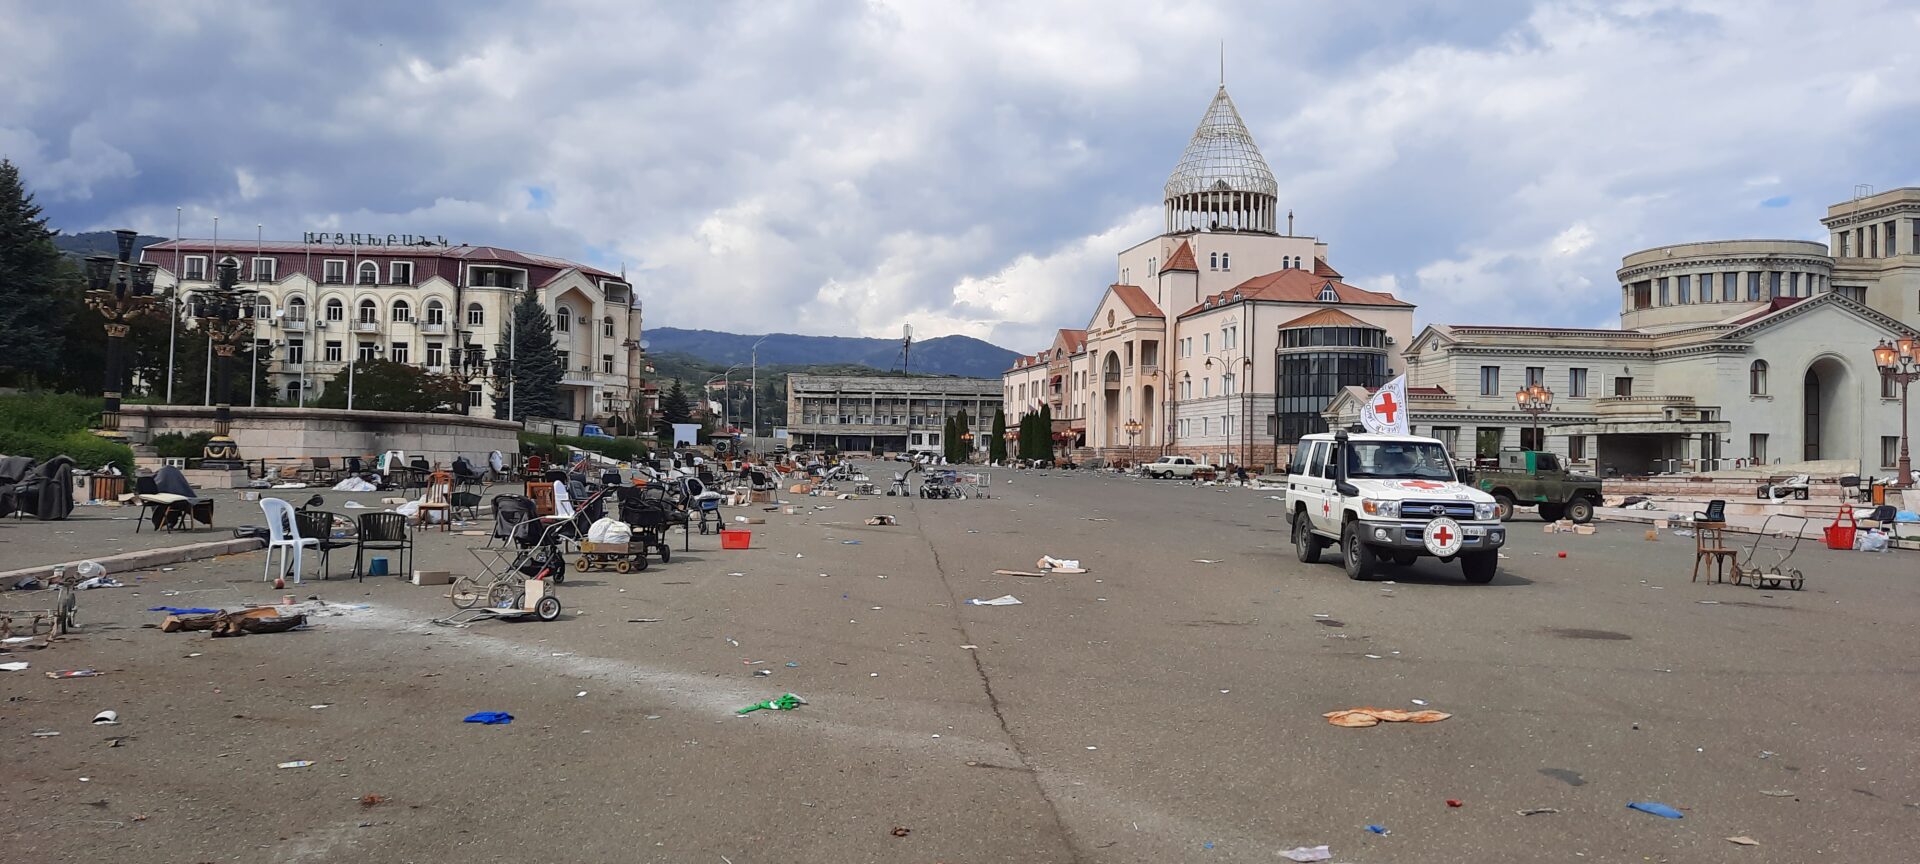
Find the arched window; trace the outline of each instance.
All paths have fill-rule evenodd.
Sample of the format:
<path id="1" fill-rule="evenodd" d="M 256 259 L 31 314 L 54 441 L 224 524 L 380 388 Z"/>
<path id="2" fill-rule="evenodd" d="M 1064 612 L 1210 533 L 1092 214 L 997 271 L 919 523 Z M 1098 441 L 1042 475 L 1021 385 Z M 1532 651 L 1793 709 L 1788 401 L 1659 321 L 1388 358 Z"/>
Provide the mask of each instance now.
<path id="1" fill-rule="evenodd" d="M 555 327 L 556 332 L 571 332 L 572 318 L 572 310 L 567 306 L 562 304 L 556 306 L 555 313 L 556 320 Z"/>
<path id="2" fill-rule="evenodd" d="M 358 306 L 358 322 L 365 324 L 377 323 L 377 304 L 371 299 L 363 299 Z"/>
<path id="3" fill-rule="evenodd" d="M 326 300 L 325 307 L 325 320 L 332 322 L 338 322 L 344 320 L 344 304 L 337 298 Z"/>
<path id="4" fill-rule="evenodd" d="M 271 298 L 264 295 L 259 295 L 256 299 L 255 303 L 256 307 L 254 317 L 258 319 L 271 319 L 273 315 L 273 308 Z"/>
<path id="5" fill-rule="evenodd" d="M 287 307 L 287 319 L 295 321 L 302 321 L 306 319 L 307 315 L 307 305 L 305 300 L 300 297 L 295 297 L 290 299 Z"/>
<path id="6" fill-rule="evenodd" d="M 1768 364 L 1763 360 L 1754 360 L 1750 367 L 1750 395 L 1762 396 L 1767 394 L 1767 386 Z"/>
<path id="7" fill-rule="evenodd" d="M 480 327 L 484 325 L 485 317 L 485 312 L 483 306 L 479 303 L 470 303 L 467 309 L 467 323 L 469 327 Z"/>
<path id="8" fill-rule="evenodd" d="M 239 263 L 237 259 L 230 256 L 220 258 L 220 260 L 216 266 L 222 268 L 230 266 L 234 268 L 236 276 L 244 278 L 244 274 L 241 274 L 239 270 Z M 219 271 L 216 270 L 216 277 Z"/>
<path id="9" fill-rule="evenodd" d="M 369 261 L 360 263 L 358 274 L 358 283 L 368 285 L 377 284 L 379 269 L 376 263 Z"/>
<path id="10" fill-rule="evenodd" d="M 428 300 L 425 312 L 425 323 L 429 325 L 443 325 L 445 321 L 445 307 L 438 299 Z"/>
<path id="11" fill-rule="evenodd" d="M 615 337 L 615 325 L 613 316 L 607 316 L 603 318 L 603 337 L 610 339 Z"/>
<path id="12" fill-rule="evenodd" d="M 412 320 L 411 308 L 407 301 L 403 299 L 396 299 L 392 306 L 392 311 L 391 320 L 397 323 L 406 323 Z"/>
<path id="13" fill-rule="evenodd" d="M 1231 270 L 1230 259 L 1230 253 L 1220 253 L 1220 269 L 1225 270 Z"/>
<path id="14" fill-rule="evenodd" d="M 1216 253 L 1210 253 L 1209 266 L 1210 269 L 1215 270 L 1219 269 L 1220 257 L 1219 253 L 1215 252 Z"/>

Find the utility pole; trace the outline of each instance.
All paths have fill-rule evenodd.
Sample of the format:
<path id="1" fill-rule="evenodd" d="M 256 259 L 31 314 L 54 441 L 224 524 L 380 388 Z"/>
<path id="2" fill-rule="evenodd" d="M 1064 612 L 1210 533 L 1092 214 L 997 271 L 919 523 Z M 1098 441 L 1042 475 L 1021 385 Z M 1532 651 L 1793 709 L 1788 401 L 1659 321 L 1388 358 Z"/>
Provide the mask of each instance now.
<path id="1" fill-rule="evenodd" d="M 769 336 L 763 336 L 752 345 L 750 363 L 750 397 L 752 430 L 749 436 L 757 438 L 759 429 L 757 418 L 757 349 Z"/>

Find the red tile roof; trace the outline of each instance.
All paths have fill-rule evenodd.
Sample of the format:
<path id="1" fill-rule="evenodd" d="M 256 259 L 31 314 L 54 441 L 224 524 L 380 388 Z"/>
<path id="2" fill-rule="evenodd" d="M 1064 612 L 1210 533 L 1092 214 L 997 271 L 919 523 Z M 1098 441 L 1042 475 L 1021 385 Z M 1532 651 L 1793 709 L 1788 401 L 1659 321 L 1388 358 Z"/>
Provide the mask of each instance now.
<path id="1" fill-rule="evenodd" d="M 1175 252 L 1161 269 L 1161 273 L 1173 271 L 1185 271 L 1198 272 L 1197 261 L 1189 243 L 1183 239 Z"/>
<path id="2" fill-rule="evenodd" d="M 1364 322 L 1336 308 L 1329 307 L 1314 311 L 1279 325 L 1280 329 L 1315 326 L 1349 326 L 1370 327 L 1376 329 L 1385 329 Z"/>
<path id="3" fill-rule="evenodd" d="M 1450 394 L 1442 386 L 1411 386 L 1406 388 L 1409 395 L 1445 396 Z M 1365 388 L 1367 392 L 1372 393 L 1377 392 L 1381 388 L 1375 387 Z"/>
<path id="4" fill-rule="evenodd" d="M 1325 259 L 1316 257 L 1314 260 L 1313 274 L 1320 277 L 1334 279 L 1342 278 L 1342 275 L 1328 264 Z"/>
<path id="5" fill-rule="evenodd" d="M 1058 331 L 1060 337 L 1064 344 L 1068 354 L 1077 354 L 1085 349 L 1086 335 L 1086 329 L 1067 329 L 1063 328 Z"/>
<path id="6" fill-rule="evenodd" d="M 1386 306 L 1412 308 L 1413 304 L 1398 300 L 1390 293 L 1369 291 L 1301 269 L 1290 269 L 1251 278 L 1230 290 L 1204 298 L 1202 303 L 1182 313 L 1182 317 L 1201 311 L 1207 307 L 1206 301 L 1231 302 L 1236 293 L 1249 300 L 1306 303 L 1325 302 L 1318 299 L 1324 287 L 1332 286 L 1340 306 Z"/>
<path id="7" fill-rule="evenodd" d="M 1111 286 L 1111 290 L 1122 300 L 1134 317 L 1165 318 L 1164 314 L 1139 286 L 1116 284 Z"/>
<path id="8" fill-rule="evenodd" d="M 1732 326 L 1739 326 L 1750 323 L 1787 308 L 1809 298 L 1799 297 L 1774 297 L 1765 306 L 1747 315 L 1729 322 Z"/>

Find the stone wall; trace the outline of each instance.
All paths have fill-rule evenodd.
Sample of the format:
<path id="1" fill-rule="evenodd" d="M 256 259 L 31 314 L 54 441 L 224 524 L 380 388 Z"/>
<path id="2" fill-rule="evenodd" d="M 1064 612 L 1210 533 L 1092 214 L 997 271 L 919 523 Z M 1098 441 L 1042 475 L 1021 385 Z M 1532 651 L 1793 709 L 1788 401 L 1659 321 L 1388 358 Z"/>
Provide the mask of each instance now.
<path id="1" fill-rule="evenodd" d="M 518 423 L 488 418 L 443 414 L 302 408 L 233 408 L 231 433 L 246 461 L 267 460 L 268 464 L 309 461 L 315 456 L 371 455 L 395 448 L 443 465 L 461 454 L 482 465 L 487 454 L 496 449 L 510 455 L 516 452 Z M 215 408 L 201 406 L 128 405 L 123 408 L 122 429 L 136 447 L 146 444 L 154 435 L 167 432 L 187 433 L 212 430 Z"/>

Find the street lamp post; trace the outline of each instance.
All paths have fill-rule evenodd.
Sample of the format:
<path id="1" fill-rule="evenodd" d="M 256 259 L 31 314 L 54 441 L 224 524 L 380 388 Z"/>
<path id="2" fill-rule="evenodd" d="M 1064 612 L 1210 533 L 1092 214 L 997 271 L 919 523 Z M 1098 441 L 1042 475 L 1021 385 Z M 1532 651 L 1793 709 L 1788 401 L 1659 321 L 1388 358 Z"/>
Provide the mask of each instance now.
<path id="1" fill-rule="evenodd" d="M 1901 425 L 1900 448 L 1896 465 L 1897 477 L 1893 487 L 1904 489 L 1912 487 L 1912 468 L 1909 444 L 1908 421 L 1908 387 L 1914 380 L 1920 380 L 1920 340 L 1910 337 L 1903 337 L 1896 342 L 1883 340 L 1873 351 L 1877 368 L 1883 379 L 1899 384 L 1901 393 L 1900 404 Z"/>
<path id="2" fill-rule="evenodd" d="M 1008 461 L 1010 465 L 1019 459 L 1016 448 L 1019 437 L 1019 432 L 1017 428 L 1013 427 L 1009 427 L 1004 431 L 1002 436 L 1007 443 Z"/>
<path id="3" fill-rule="evenodd" d="M 107 349 L 103 396 L 103 410 L 97 436 L 121 442 L 126 438 L 120 431 L 120 414 L 122 390 L 125 377 L 122 360 L 122 345 L 133 321 L 153 315 L 160 310 L 153 295 L 156 265 L 132 262 L 131 258 L 137 234 L 134 230 L 115 230 L 118 256 L 94 255 L 86 260 L 87 304 L 104 318 L 107 337 Z"/>
<path id="4" fill-rule="evenodd" d="M 194 314 L 207 334 L 214 353 L 218 355 L 217 382 L 219 400 L 215 407 L 214 435 L 203 448 L 202 467 L 232 471 L 243 466 L 237 446 L 231 437 L 231 411 L 229 387 L 230 360 L 243 340 L 253 339 L 254 292 L 237 289 L 238 267 L 232 264 L 222 264 L 218 269 L 217 284 L 194 294 Z"/>
<path id="5" fill-rule="evenodd" d="M 1124 429 L 1128 437 L 1130 451 L 1134 444 L 1135 438 L 1143 431 L 1144 427 L 1137 419 L 1129 419 L 1124 425 Z"/>
<path id="6" fill-rule="evenodd" d="M 1551 409 L 1554 393 L 1539 383 L 1535 383 L 1516 391 L 1516 403 L 1519 410 L 1531 416 L 1533 433 L 1533 449 L 1542 451 L 1546 449 L 1540 434 L 1539 416 Z"/>
<path id="7" fill-rule="evenodd" d="M 975 437 L 972 432 L 967 431 L 960 434 L 960 439 L 963 443 L 966 461 L 970 462 L 972 457 L 973 449 L 972 444 Z"/>
<path id="8" fill-rule="evenodd" d="M 759 430 L 757 419 L 757 348 L 769 337 L 763 336 L 753 344 L 751 351 L 750 368 L 751 436 L 757 437 Z"/>

